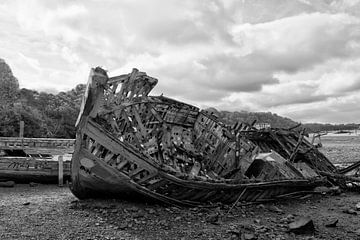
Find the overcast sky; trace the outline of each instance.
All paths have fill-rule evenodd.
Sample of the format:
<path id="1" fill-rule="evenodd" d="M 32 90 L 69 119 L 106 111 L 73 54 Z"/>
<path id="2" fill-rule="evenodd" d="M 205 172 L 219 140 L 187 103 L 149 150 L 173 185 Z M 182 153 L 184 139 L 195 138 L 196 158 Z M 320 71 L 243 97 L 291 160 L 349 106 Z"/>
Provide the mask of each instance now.
<path id="1" fill-rule="evenodd" d="M 160 80 L 154 94 L 161 94 L 194 104 L 202 108 L 212 106 L 222 110 L 270 111 L 303 122 L 328 122 L 332 123 L 351 122 L 360 123 L 360 1 L 268 0 L 256 1 L 170 0 L 113 0 L 60 1 L 56 0 L 30 1 L 1 0 L 0 5 L 0 58 L 5 59 L 18 79 L 21 87 L 51 92 L 69 90 L 79 83 L 86 83 L 90 67 L 101 66 L 109 71 L 109 75 L 128 73 L 135 67 Z"/>

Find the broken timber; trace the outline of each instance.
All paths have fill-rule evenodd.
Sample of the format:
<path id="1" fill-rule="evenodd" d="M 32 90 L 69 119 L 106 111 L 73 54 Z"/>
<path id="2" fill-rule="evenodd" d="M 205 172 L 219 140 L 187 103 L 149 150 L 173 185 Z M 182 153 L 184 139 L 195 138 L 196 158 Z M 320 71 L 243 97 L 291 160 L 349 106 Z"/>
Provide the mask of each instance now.
<path id="1" fill-rule="evenodd" d="M 41 138 L 22 138 L 0 137 L 0 181 L 14 181 L 18 183 L 26 183 L 30 182 L 45 183 L 55 183 L 61 180 L 70 180 L 70 161 L 58 161 L 65 154 L 70 154 L 73 152 L 75 141 L 74 139 L 63 139 Z"/>
<path id="2" fill-rule="evenodd" d="M 209 112 L 200 110 L 196 107 L 164 96 L 149 96 L 150 91 L 156 86 L 158 80 L 134 69 L 131 73 L 109 78 L 105 70 L 98 67 L 91 71 L 77 122 L 77 135 L 71 168 L 72 178 L 72 192 L 79 198 L 87 198 L 97 196 L 113 196 L 121 198 L 144 197 L 172 204 L 195 205 L 213 202 L 232 203 L 238 201 L 262 201 L 293 192 L 307 191 L 326 182 L 326 178 L 320 175 L 319 172 L 336 173 L 336 169 L 323 154 L 322 154 L 299 133 L 291 129 L 270 129 L 258 130 L 246 123 L 239 123 L 232 127 L 226 125 Z"/>

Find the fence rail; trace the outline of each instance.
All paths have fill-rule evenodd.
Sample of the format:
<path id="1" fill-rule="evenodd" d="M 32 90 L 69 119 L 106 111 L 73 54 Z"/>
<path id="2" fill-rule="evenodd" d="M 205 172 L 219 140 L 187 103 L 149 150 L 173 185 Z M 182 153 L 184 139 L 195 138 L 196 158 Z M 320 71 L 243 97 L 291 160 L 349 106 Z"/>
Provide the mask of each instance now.
<path id="1" fill-rule="evenodd" d="M 64 160 L 64 155 L 72 154 L 74 150 L 75 139 L 36 138 L 6 137 L 0 137 L 0 154 L 2 150 L 21 150 L 26 153 L 27 157 L 8 157 L 0 155 L 0 180 L 3 178 L 17 179 L 37 179 L 40 181 L 49 181 L 49 179 L 58 178 L 59 187 L 64 185 L 64 177 L 70 175 L 70 162 Z M 37 158 L 32 158 L 33 154 L 44 154 L 53 155 L 54 161 L 48 161 L 47 159 Z"/>
<path id="2" fill-rule="evenodd" d="M 64 154 L 69 153 L 73 153 L 75 143 L 75 139 L 66 139 L 44 138 L 31 138 L 9 137 L 0 137 L 0 150 L 22 150 L 26 151 L 26 150 L 35 152 L 38 151 L 42 153 L 57 154 L 62 153 Z"/>

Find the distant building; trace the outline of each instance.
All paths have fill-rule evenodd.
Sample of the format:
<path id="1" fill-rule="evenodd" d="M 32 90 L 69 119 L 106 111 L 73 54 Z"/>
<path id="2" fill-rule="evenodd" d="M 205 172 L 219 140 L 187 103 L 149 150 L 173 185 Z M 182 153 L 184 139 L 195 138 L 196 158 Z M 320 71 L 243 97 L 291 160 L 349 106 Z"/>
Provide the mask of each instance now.
<path id="1" fill-rule="evenodd" d="M 264 129 L 268 129 L 271 128 L 271 124 L 269 123 L 257 123 L 253 126 L 257 129 L 260 130 Z"/>

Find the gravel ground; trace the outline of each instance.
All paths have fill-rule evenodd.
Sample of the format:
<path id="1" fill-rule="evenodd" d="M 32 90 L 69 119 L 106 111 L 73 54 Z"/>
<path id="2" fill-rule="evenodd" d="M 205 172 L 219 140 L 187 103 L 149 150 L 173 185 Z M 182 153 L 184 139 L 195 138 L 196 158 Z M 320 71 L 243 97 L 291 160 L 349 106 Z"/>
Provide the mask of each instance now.
<path id="1" fill-rule="evenodd" d="M 96 200 L 78 201 L 66 187 L 60 188 L 55 185 L 40 185 L 33 187 L 26 185 L 17 185 L 13 188 L 0 188 L 0 240 L 15 239 L 274 239 L 278 240 L 297 239 L 336 239 L 349 240 L 360 239 L 360 211 L 343 213 L 347 210 L 355 209 L 356 204 L 360 202 L 360 193 L 343 193 L 337 196 L 325 195 L 316 195 L 307 199 L 286 201 L 249 206 L 236 206 L 229 213 L 229 206 L 221 205 L 215 208 L 183 208 L 150 204 L 129 202 L 117 200 Z M 316 229 L 315 233 L 308 235 L 297 235 L 288 232 L 288 223 L 301 216 L 308 216 L 312 219 Z M 336 228 L 328 228 L 324 225 L 338 219 Z"/>
<path id="2" fill-rule="evenodd" d="M 109 225 L 97 224 L 102 221 L 96 213 L 77 211 L 71 208 L 71 202 L 76 199 L 67 187 L 60 188 L 55 185 L 39 185 L 35 188 L 28 185 L 17 185 L 13 188 L 0 188 L 0 240 L 15 239 L 96 239 L 132 239 L 128 233 L 119 230 L 113 229 Z"/>

